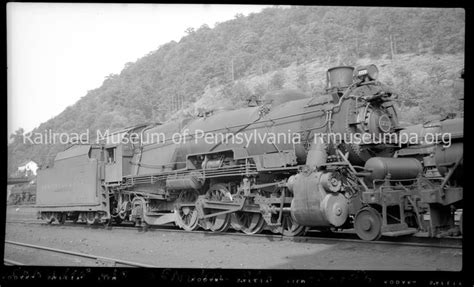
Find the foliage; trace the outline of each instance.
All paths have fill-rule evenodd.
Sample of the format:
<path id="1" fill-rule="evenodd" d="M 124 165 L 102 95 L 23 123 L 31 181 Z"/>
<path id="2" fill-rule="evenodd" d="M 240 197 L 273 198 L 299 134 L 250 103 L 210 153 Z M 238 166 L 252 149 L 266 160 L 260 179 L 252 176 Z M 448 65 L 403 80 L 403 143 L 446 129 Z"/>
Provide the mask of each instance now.
<path id="1" fill-rule="evenodd" d="M 285 74 L 281 71 L 277 71 L 272 77 L 269 84 L 269 89 L 273 91 L 274 90 L 278 90 L 282 89 L 285 83 Z"/>
<path id="2" fill-rule="evenodd" d="M 258 83 L 254 88 L 254 93 L 257 97 L 257 98 L 261 99 L 268 91 L 268 85 L 267 85 L 263 83 Z"/>
<path id="3" fill-rule="evenodd" d="M 297 73 L 297 88 L 305 92 L 310 90 L 310 88 L 307 77 L 307 71 L 305 67 L 303 66 L 302 66 L 298 68 Z"/>

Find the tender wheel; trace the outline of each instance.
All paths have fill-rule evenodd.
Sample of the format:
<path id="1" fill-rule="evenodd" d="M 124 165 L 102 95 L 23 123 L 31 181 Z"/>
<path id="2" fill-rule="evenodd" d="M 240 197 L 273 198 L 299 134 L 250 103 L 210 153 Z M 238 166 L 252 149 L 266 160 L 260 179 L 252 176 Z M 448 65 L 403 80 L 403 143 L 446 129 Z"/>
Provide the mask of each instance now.
<path id="1" fill-rule="evenodd" d="M 131 202 L 127 200 L 128 201 L 123 202 L 121 205 L 116 207 L 111 210 L 111 215 L 112 219 L 113 219 L 111 223 L 121 224 L 124 221 L 128 221 L 130 214 L 131 209 L 132 211 Z M 117 204 L 116 200 L 114 204 Z"/>
<path id="2" fill-rule="evenodd" d="M 65 213 L 57 213 L 57 220 L 59 224 L 63 224 L 65 223 L 67 214 Z"/>
<path id="3" fill-rule="evenodd" d="M 121 217 L 117 216 L 118 217 L 113 217 L 113 222 L 117 224 L 118 225 L 122 223 L 123 221 Z"/>
<path id="4" fill-rule="evenodd" d="M 378 211 L 370 207 L 366 207 L 358 211 L 355 217 L 355 221 L 354 226 L 356 232 L 359 237 L 364 240 L 371 241 L 379 239 L 381 236 L 382 220 L 381 216 Z"/>
<path id="5" fill-rule="evenodd" d="M 125 211 L 121 212 L 120 212 L 116 218 L 117 220 L 117 222 L 122 222 L 126 220 L 127 220 L 127 219 L 129 216 L 129 212 Z"/>
<path id="6" fill-rule="evenodd" d="M 105 227 L 110 227 L 111 225 L 111 219 L 105 219 L 103 220 L 102 220 L 101 224 Z"/>
<path id="7" fill-rule="evenodd" d="M 246 234 L 255 234 L 259 233 L 264 229 L 265 225 L 265 221 L 261 214 L 259 213 L 240 212 L 232 213 L 231 222 L 232 227 L 236 230 L 240 230 Z"/>
<path id="8" fill-rule="evenodd" d="M 198 197 L 198 193 L 194 191 L 183 191 L 180 195 L 177 204 L 175 208 L 175 212 L 177 215 L 175 224 L 177 225 L 185 230 L 190 231 L 196 230 L 199 227 L 198 222 L 198 215 L 196 210 L 194 204 Z"/>
<path id="9" fill-rule="evenodd" d="M 285 212 L 282 216 L 282 234 L 286 236 L 297 236 L 302 235 L 305 231 L 306 230 L 305 226 L 299 225 L 290 214 L 285 214 Z"/>
<path id="10" fill-rule="evenodd" d="M 73 223 L 77 223 L 77 222 L 79 219 L 79 213 L 74 213 L 71 217 L 71 218 L 73 222 Z"/>
<path id="11" fill-rule="evenodd" d="M 86 217 L 86 221 L 88 225 L 94 225 L 96 222 L 96 217 L 94 212 L 87 212 Z"/>
<path id="12" fill-rule="evenodd" d="M 54 214 L 51 212 L 45 212 L 47 213 L 43 213 L 43 219 L 47 222 L 45 223 L 50 224 L 52 223 L 56 220 Z"/>
<path id="13" fill-rule="evenodd" d="M 230 227 L 231 221 L 231 214 L 225 214 L 212 217 L 208 218 L 200 221 L 200 226 L 204 228 L 204 229 L 208 229 L 214 232 L 224 232 Z M 228 201 L 232 200 L 229 192 L 225 185 L 221 184 L 212 185 L 206 193 L 206 198 L 210 200 L 217 201 Z"/>

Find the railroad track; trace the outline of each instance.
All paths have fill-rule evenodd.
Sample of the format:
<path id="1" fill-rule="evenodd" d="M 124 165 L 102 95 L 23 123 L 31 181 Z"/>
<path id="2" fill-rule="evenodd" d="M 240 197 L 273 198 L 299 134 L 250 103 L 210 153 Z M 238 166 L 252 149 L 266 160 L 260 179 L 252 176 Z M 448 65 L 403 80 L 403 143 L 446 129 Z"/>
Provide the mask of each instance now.
<path id="1" fill-rule="evenodd" d="M 239 236 L 270 239 L 274 241 L 278 240 L 282 241 L 285 240 L 297 242 L 342 242 L 373 245 L 373 244 L 384 245 L 395 245 L 400 246 L 423 247 L 457 249 L 462 249 L 462 243 L 460 238 L 431 238 L 407 237 L 399 237 L 395 238 L 389 237 L 383 237 L 377 241 L 364 241 L 358 238 L 356 234 L 345 232 L 324 233 L 316 231 L 309 231 L 303 236 L 284 236 L 280 234 L 274 234 L 270 232 L 265 232 L 258 234 L 250 235 L 236 231 L 229 231 L 222 233 L 218 233 L 205 230 L 198 230 L 189 232 L 172 225 L 158 226 L 149 226 L 148 228 L 136 227 L 131 224 L 127 225 L 114 226 L 114 225 L 107 227 L 99 225 L 87 225 L 84 223 L 65 223 L 61 225 L 55 224 L 49 224 L 39 221 L 30 220 L 32 221 L 7 221 L 7 223 L 30 224 L 53 227 L 58 226 L 92 229 L 138 230 L 154 232 L 162 232 L 183 233 L 202 234 L 208 236 Z"/>
<path id="2" fill-rule="evenodd" d="M 79 258 L 88 260 L 92 260 L 96 266 L 106 266 L 129 267 L 144 267 L 153 268 L 157 266 L 152 265 L 134 262 L 118 259 L 88 254 L 70 251 L 54 248 L 43 246 L 35 245 L 12 241 L 5 240 L 5 243 L 26 249 L 31 249 L 45 251 L 68 258 Z M 20 262 L 5 258 L 4 259 L 5 265 L 26 265 Z"/>

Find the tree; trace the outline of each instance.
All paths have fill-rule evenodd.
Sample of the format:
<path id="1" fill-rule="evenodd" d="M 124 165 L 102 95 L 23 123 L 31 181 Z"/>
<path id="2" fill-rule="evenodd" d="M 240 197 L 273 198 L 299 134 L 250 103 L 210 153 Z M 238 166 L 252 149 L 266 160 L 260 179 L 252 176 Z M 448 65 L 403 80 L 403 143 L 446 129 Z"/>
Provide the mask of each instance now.
<path id="1" fill-rule="evenodd" d="M 251 90 L 248 88 L 246 84 L 241 81 L 237 81 L 235 84 L 234 83 L 228 91 L 227 89 L 227 96 L 231 99 L 232 103 L 237 104 L 241 104 L 245 102 L 252 94 Z"/>
<path id="2" fill-rule="evenodd" d="M 268 85 L 261 82 L 254 87 L 254 93 L 260 100 L 268 91 Z"/>
<path id="3" fill-rule="evenodd" d="M 188 27 L 185 31 L 186 34 L 190 35 L 194 33 L 195 31 L 195 29 L 191 27 Z"/>
<path id="4" fill-rule="evenodd" d="M 280 71 L 277 71 L 272 77 L 270 81 L 269 88 L 269 90 L 277 90 L 282 89 L 285 83 L 285 76 L 284 72 Z"/>
<path id="5" fill-rule="evenodd" d="M 308 91 L 310 88 L 307 78 L 306 74 L 307 74 L 306 68 L 303 66 L 302 66 L 297 69 L 297 87 L 302 90 L 304 91 Z"/>
<path id="6" fill-rule="evenodd" d="M 20 128 L 16 130 L 15 133 L 10 135 L 10 139 L 12 144 L 18 144 L 23 143 L 24 128 Z"/>
<path id="7" fill-rule="evenodd" d="M 385 51 L 385 47 L 384 43 L 380 40 L 381 37 L 379 32 L 376 27 L 372 26 L 368 30 L 367 34 L 367 38 L 368 46 L 367 50 L 372 57 L 377 58 L 381 56 L 384 52 Z"/>

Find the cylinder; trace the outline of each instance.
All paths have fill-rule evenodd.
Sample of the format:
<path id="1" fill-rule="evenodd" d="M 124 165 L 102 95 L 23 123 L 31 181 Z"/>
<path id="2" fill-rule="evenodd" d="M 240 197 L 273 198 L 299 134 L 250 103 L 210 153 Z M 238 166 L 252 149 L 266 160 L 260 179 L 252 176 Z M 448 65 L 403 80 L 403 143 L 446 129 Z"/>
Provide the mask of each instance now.
<path id="1" fill-rule="evenodd" d="M 308 174 L 301 173 L 295 176 L 292 181 L 293 199 L 291 205 L 291 214 L 299 225 L 319 227 L 340 226 L 346 221 L 348 214 L 348 201 L 341 193 L 335 192 L 327 192 L 322 185 L 322 181 L 331 186 L 331 191 L 335 190 L 334 185 L 330 183 L 333 177 L 331 173 L 315 172 Z"/>
<path id="2" fill-rule="evenodd" d="M 404 179 L 412 179 L 417 177 L 422 171 L 422 165 L 420 161 L 414 158 L 391 158 L 373 157 L 366 162 L 364 168 L 370 173 L 366 175 L 366 179 L 370 182 L 374 180 L 381 180 L 385 179 L 389 174 L 391 179 L 399 180 Z"/>

